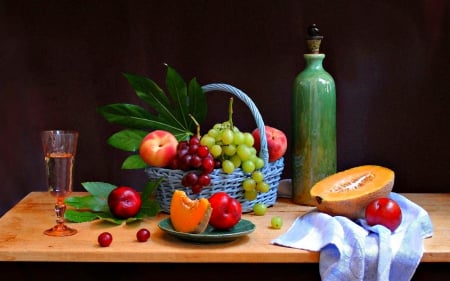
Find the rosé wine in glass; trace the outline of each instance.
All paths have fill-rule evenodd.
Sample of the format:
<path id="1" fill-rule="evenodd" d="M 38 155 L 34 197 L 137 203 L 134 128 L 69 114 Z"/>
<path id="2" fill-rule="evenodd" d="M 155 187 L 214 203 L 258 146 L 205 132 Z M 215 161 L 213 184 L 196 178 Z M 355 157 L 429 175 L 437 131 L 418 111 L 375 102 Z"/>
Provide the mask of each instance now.
<path id="1" fill-rule="evenodd" d="M 41 137 L 45 159 L 47 183 L 47 187 L 50 194 L 56 198 L 55 211 L 57 224 L 51 228 L 44 231 L 44 234 L 52 236 L 68 236 L 76 234 L 76 230 L 71 228 L 64 224 L 64 215 L 66 208 L 63 200 L 72 192 L 73 178 L 73 170 L 78 138 L 78 132 L 74 131 L 56 130 L 41 131 Z"/>

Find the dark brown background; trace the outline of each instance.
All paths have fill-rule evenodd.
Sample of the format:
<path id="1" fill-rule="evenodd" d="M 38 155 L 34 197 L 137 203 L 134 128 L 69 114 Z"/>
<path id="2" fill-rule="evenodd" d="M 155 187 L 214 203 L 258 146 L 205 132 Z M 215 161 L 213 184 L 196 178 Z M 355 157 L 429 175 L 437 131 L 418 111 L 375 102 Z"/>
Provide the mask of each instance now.
<path id="1" fill-rule="evenodd" d="M 102 181 L 141 188 L 146 179 L 142 171 L 124 171 L 119 168 L 126 154 L 106 145 L 107 137 L 120 128 L 108 124 L 96 111 L 97 107 L 114 102 L 139 102 L 121 72 L 130 72 L 148 76 L 164 88 L 165 63 L 171 65 L 187 80 L 197 77 L 200 83 L 225 82 L 244 90 L 256 103 L 267 124 L 282 129 L 290 136 L 291 114 L 290 102 L 293 79 L 304 68 L 305 30 L 310 23 L 317 23 L 325 37 L 322 50 L 327 55 L 323 65 L 335 78 L 337 90 L 338 170 L 364 164 L 378 164 L 392 168 L 396 173 L 395 192 L 449 192 L 449 91 L 450 87 L 449 62 L 449 2 L 444 0 L 382 1 L 361 0 L 355 1 L 67 1 L 32 1 L 0 0 L 0 90 L 1 100 L 0 177 L 1 181 L 0 216 L 31 190 L 45 190 L 39 130 L 53 128 L 73 128 L 81 132 L 75 172 L 75 190 L 82 190 L 80 183 L 86 181 Z M 227 95 L 213 94 L 208 100 L 209 112 L 207 126 L 226 119 Z M 255 124 L 245 107 L 238 103 L 235 108 L 235 121 L 241 129 L 252 130 Z M 289 150 L 283 177 L 289 178 L 291 174 Z"/>

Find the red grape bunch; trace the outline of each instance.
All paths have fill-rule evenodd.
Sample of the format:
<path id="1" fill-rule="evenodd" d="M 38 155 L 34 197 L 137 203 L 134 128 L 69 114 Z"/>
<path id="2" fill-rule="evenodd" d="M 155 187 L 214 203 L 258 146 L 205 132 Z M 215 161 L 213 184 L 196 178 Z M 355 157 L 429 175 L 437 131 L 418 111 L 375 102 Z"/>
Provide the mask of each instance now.
<path id="1" fill-rule="evenodd" d="M 170 168 L 175 169 L 179 169 L 188 172 L 184 174 L 181 184 L 185 187 L 190 187 L 193 193 L 197 194 L 201 192 L 202 188 L 209 185 L 211 181 L 210 175 L 216 167 L 220 166 L 220 162 L 218 163 L 211 154 L 208 147 L 200 144 L 200 140 L 197 136 L 193 136 L 187 141 L 180 141 L 177 148 L 177 153 L 170 163 Z"/>

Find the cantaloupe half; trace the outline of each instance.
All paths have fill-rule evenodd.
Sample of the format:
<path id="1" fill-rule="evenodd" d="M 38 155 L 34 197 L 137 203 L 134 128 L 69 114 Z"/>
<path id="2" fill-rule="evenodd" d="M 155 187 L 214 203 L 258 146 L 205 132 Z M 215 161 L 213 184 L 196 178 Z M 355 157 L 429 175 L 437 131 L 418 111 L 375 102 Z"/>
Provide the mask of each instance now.
<path id="1" fill-rule="evenodd" d="M 392 170 L 385 167 L 374 165 L 365 165 L 349 169 L 329 176 L 316 183 L 310 191 L 311 196 L 315 201 L 318 210 L 331 215 L 338 215 L 345 216 L 351 219 L 363 218 L 366 206 L 373 200 L 377 198 L 387 197 L 392 190 L 394 183 L 395 174 Z"/>
<path id="2" fill-rule="evenodd" d="M 184 191 L 179 190 L 175 190 L 172 197 L 171 201 L 170 210 L 170 217 L 173 228 L 177 231 L 187 233 L 200 233 L 204 231 L 208 225 L 209 220 L 212 212 L 211 206 L 209 202 L 206 198 L 202 198 L 194 200 L 192 200 L 188 197 Z"/>

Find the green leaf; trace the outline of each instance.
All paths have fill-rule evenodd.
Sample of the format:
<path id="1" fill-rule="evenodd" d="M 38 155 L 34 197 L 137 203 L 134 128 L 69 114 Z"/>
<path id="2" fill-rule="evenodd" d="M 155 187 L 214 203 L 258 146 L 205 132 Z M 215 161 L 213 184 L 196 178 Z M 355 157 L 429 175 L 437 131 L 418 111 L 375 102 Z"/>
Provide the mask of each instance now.
<path id="1" fill-rule="evenodd" d="M 162 176 L 160 179 L 156 180 L 152 180 L 148 181 L 145 187 L 141 196 L 143 201 L 144 201 L 148 200 L 156 189 L 164 179 Z"/>
<path id="2" fill-rule="evenodd" d="M 126 129 L 113 135 L 108 139 L 108 143 L 113 147 L 130 152 L 136 152 L 144 135 L 144 130 L 147 134 L 150 131 L 159 129 L 171 132 L 179 141 L 186 140 L 192 135 L 197 132 L 195 124 L 189 116 L 190 113 L 200 125 L 206 117 L 207 111 L 207 103 L 205 94 L 200 85 L 195 78 L 191 80 L 188 87 L 179 73 L 174 69 L 167 65 L 166 86 L 168 90 L 168 95 L 152 80 L 144 76 L 128 73 L 123 74 L 137 95 L 150 108 L 147 109 L 141 106 L 127 103 L 118 103 L 102 106 L 97 109 L 100 114 L 110 123 L 123 126 Z M 139 156 L 133 155 L 127 158 L 122 164 L 122 169 L 141 169 L 147 167 Z"/>
<path id="3" fill-rule="evenodd" d="M 120 219 L 115 217 L 110 213 L 100 213 L 96 215 L 98 216 L 98 218 L 104 221 L 106 221 L 115 224 L 119 225 L 123 223 L 125 221 L 124 219 Z"/>
<path id="4" fill-rule="evenodd" d="M 71 196 L 66 198 L 64 202 L 69 206 L 71 206 L 77 209 L 89 209 L 96 212 L 103 211 L 109 211 L 109 209 L 107 201 L 105 197 L 99 197 L 91 195 L 88 195 L 84 196 Z"/>
<path id="5" fill-rule="evenodd" d="M 114 134 L 110 137 L 107 142 L 112 146 L 118 149 L 131 152 L 135 152 L 139 150 L 140 145 L 143 139 L 149 132 L 141 130 L 125 129 Z"/>
<path id="6" fill-rule="evenodd" d="M 145 77 L 137 75 L 129 74 L 124 74 L 135 91 L 138 97 L 151 106 L 158 113 L 159 121 L 163 121 L 167 126 L 169 128 L 177 128 L 177 130 L 185 131 L 190 129 L 185 127 L 187 126 L 182 122 L 183 121 L 178 119 L 179 116 L 173 114 L 178 111 L 173 109 L 168 98 L 161 89 L 157 86 L 155 82 Z"/>
<path id="7" fill-rule="evenodd" d="M 190 120 L 188 116 L 189 112 L 188 107 L 187 89 L 185 81 L 182 78 L 174 69 L 167 65 L 166 84 L 170 95 L 174 103 L 174 110 L 173 112 L 176 117 L 185 128 L 189 128 Z"/>
<path id="8" fill-rule="evenodd" d="M 82 211 L 84 212 L 72 210 L 68 209 L 70 210 L 66 210 L 64 216 L 66 220 L 77 223 L 87 222 L 92 221 L 98 218 L 97 214 L 93 213 L 89 211 Z"/>
<path id="9" fill-rule="evenodd" d="M 188 100 L 189 108 L 189 112 L 196 118 L 197 122 L 202 123 L 205 119 L 207 115 L 207 101 L 206 96 L 197 80 L 195 78 L 190 81 L 189 88 L 189 102 Z M 195 126 L 195 124 L 190 124 L 190 127 Z M 190 122 L 194 123 L 193 122 L 190 118 Z"/>
<path id="10" fill-rule="evenodd" d="M 140 169 L 144 168 L 148 166 L 142 159 L 139 154 L 134 154 L 129 156 L 128 156 L 122 164 L 122 169 Z"/>
<path id="11" fill-rule="evenodd" d="M 155 116 L 145 109 L 139 106 L 131 104 L 121 103 L 112 104 L 103 106 L 97 109 L 100 114 L 109 122 L 115 124 L 124 126 L 128 128 L 145 129 L 151 128 L 156 125 L 158 126 L 161 122 L 160 118 Z"/>
<path id="12" fill-rule="evenodd" d="M 99 197 L 106 198 L 108 197 L 110 192 L 118 186 L 114 185 L 113 185 L 109 183 L 101 182 L 83 182 L 82 185 L 86 190 L 94 196 Z"/>
<path id="13" fill-rule="evenodd" d="M 156 200 L 149 200 L 142 202 L 142 205 L 140 211 L 137 216 L 138 217 L 146 217 L 144 216 L 153 217 L 155 216 L 161 211 L 160 206 Z"/>

